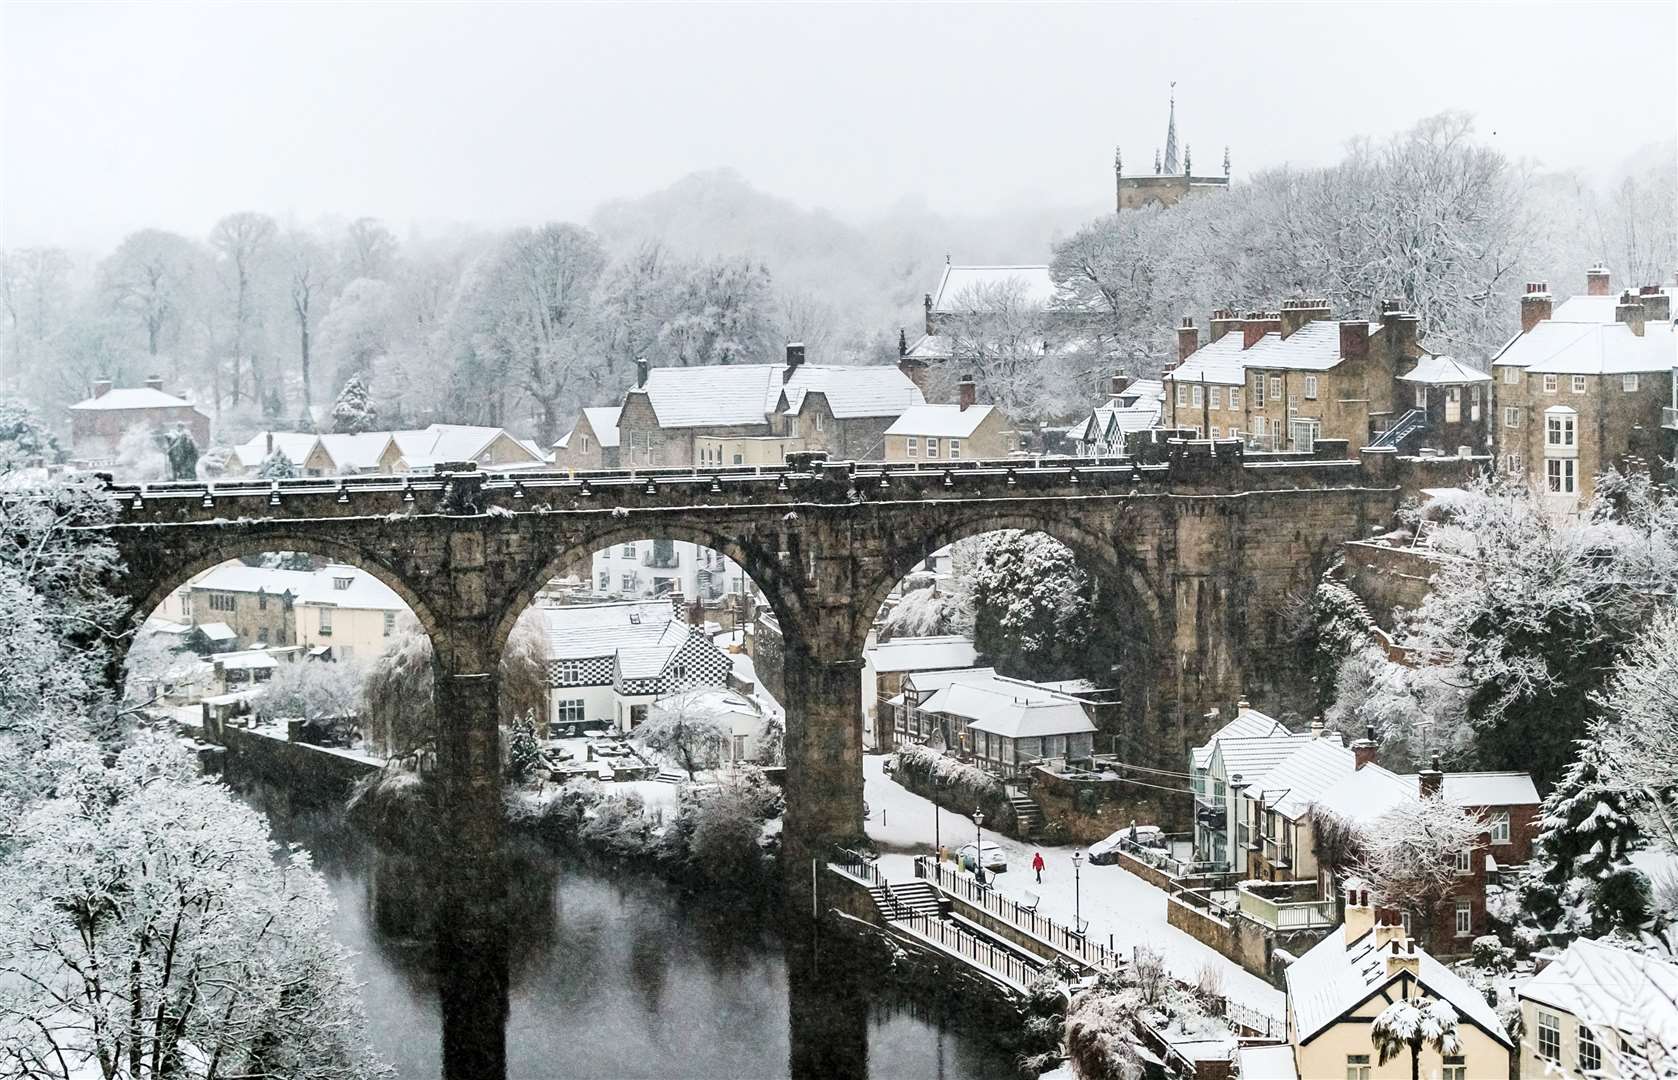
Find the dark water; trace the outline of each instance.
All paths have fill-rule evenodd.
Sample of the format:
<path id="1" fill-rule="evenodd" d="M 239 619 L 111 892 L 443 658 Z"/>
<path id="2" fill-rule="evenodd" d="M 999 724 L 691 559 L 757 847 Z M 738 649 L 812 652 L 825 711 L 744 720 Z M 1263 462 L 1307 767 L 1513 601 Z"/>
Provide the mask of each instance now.
<path id="1" fill-rule="evenodd" d="M 275 837 L 310 849 L 338 904 L 337 937 L 354 953 L 376 1048 L 404 1080 L 444 1077 L 450 1080 L 557 1077 L 750 1080 L 775 1077 L 970 1078 L 985 1080 L 1018 1077 L 1008 1053 L 937 1020 L 914 1001 L 886 1000 L 876 989 L 848 978 L 835 947 L 790 958 L 764 915 L 686 896 L 653 877 L 599 867 L 535 844 L 518 845 L 498 865 L 506 902 L 479 908 L 441 898 L 427 860 L 381 849 L 325 811 L 296 812 L 253 793 L 251 797 L 272 815 Z"/>

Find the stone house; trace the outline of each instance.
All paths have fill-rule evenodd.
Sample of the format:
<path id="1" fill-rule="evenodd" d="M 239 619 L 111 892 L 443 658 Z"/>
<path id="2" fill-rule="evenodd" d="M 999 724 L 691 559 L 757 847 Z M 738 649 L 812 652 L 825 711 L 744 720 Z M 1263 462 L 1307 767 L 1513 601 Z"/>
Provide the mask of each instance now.
<path id="1" fill-rule="evenodd" d="M 928 462 L 1003 458 L 1015 448 L 1012 425 L 997 406 L 976 404 L 976 388 L 972 378 L 965 378 L 958 385 L 958 404 L 920 404 L 907 409 L 884 431 L 885 459 L 889 461 Z"/>
<path id="2" fill-rule="evenodd" d="M 183 397 L 163 391 L 161 377 L 150 376 L 142 387 L 114 389 L 110 379 L 94 381 L 92 396 L 70 406 L 72 460 L 86 464 L 104 464 L 113 460 L 125 435 L 134 428 L 150 432 L 170 431 L 183 424 L 201 450 L 209 445 L 210 417 Z"/>
<path id="3" fill-rule="evenodd" d="M 1366 889 L 1348 889 L 1344 923 L 1286 968 L 1286 1021 L 1291 1060 L 1279 1055 L 1268 1066 L 1291 1065 L 1291 1072 L 1265 1072 L 1266 1080 L 1310 1080 L 1343 1076 L 1357 1080 L 1397 1080 L 1412 1074 L 1408 1053 L 1381 1065 L 1371 1039 L 1370 1022 L 1395 1001 L 1426 997 L 1449 1003 L 1459 1016 L 1459 1053 L 1443 1057 L 1435 1050 L 1424 1048 L 1418 1061 L 1420 1075 L 1450 1080 L 1498 1080 L 1510 1076 L 1514 1044 L 1483 995 L 1410 939 L 1401 926 L 1378 923 Z"/>
<path id="4" fill-rule="evenodd" d="M 925 403 L 920 391 L 898 367 L 807 365 L 802 344 L 788 344 L 785 365 L 734 365 L 652 368 L 638 361 L 637 385 L 627 391 L 618 417 L 620 468 L 683 468 L 778 464 L 797 451 L 822 451 L 835 460 L 880 460 L 884 454 L 884 431 L 910 406 Z"/>
<path id="5" fill-rule="evenodd" d="M 574 471 L 608 469 L 617 469 L 619 460 L 619 440 L 618 419 L 621 407 L 590 407 L 582 409 L 572 430 L 554 444 L 553 456 L 555 467 Z"/>
<path id="6" fill-rule="evenodd" d="M 1093 754 L 1096 726 L 1084 701 L 1054 686 L 1000 676 L 992 668 L 960 672 L 913 706 L 921 725 L 934 733 L 943 746 L 955 749 L 987 771 L 1009 778 L 1023 777 L 1041 760 L 1090 758 Z"/>
<path id="7" fill-rule="evenodd" d="M 1620 948 L 1603 941 L 1578 939 L 1517 990 L 1524 1035 L 1519 1055 L 1519 1076 L 1524 1080 L 1564 1076 L 1617 1078 L 1626 1075 L 1617 1058 L 1623 1047 L 1670 1047 L 1678 1043 L 1678 965 L 1649 954 Z"/>
<path id="8" fill-rule="evenodd" d="M 1610 290 L 1610 272 L 1598 266 L 1587 273 L 1587 292 L 1554 308 L 1546 283 L 1530 283 L 1521 305 L 1522 331 L 1492 359 L 1498 466 L 1524 479 L 1556 513 L 1576 513 L 1593 496 L 1595 477 L 1611 467 L 1625 468 L 1634 457 L 1647 463 L 1670 451 L 1671 431 L 1678 429 L 1678 411 L 1668 411 L 1675 398 L 1673 368 L 1678 352 L 1669 294 L 1654 285 L 1615 296 Z"/>
<path id="9" fill-rule="evenodd" d="M 298 597 L 313 584 L 313 572 L 251 566 L 238 562 L 229 562 L 208 570 L 187 585 L 183 614 L 195 625 L 220 622 L 232 628 L 241 647 L 257 645 L 286 646 L 299 643 L 294 606 Z"/>
<path id="10" fill-rule="evenodd" d="M 905 709 L 910 679 L 923 672 L 953 672 L 975 668 L 979 660 L 973 641 L 966 636 L 943 636 L 898 638 L 869 646 L 864 652 L 862 678 L 865 737 L 872 733 L 874 748 L 886 751 L 905 741 L 915 741 L 923 733 L 917 730 L 911 736 Z"/>

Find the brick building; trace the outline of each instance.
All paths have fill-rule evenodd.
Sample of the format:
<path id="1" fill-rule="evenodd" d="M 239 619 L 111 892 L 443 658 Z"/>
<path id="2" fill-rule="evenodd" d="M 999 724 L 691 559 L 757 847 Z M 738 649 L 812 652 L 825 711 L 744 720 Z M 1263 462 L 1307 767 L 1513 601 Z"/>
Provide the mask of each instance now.
<path id="1" fill-rule="evenodd" d="M 880 460 L 884 454 L 884 431 L 907 409 L 926 400 L 913 382 L 898 367 L 807 365 L 802 344 L 788 344 L 785 365 L 770 364 L 648 368 L 644 361 L 638 362 L 638 382 L 626 394 L 618 417 L 619 465 L 626 468 L 780 464 L 789 452 L 824 451 L 833 459 Z"/>
<path id="2" fill-rule="evenodd" d="M 1594 477 L 1612 467 L 1625 467 L 1631 457 L 1649 462 L 1670 451 L 1670 431 L 1678 427 L 1672 368 L 1678 355 L 1669 294 L 1655 285 L 1614 295 L 1608 270 L 1597 266 L 1587 273 L 1587 291 L 1554 308 L 1547 284 L 1531 283 L 1521 301 L 1521 332 L 1492 359 L 1498 466 L 1526 481 L 1555 512 L 1568 513 L 1579 511 L 1594 494 Z"/>
<path id="3" fill-rule="evenodd" d="M 210 435 L 210 417 L 184 398 L 163 391 L 161 377 L 151 375 L 140 388 L 114 388 L 109 379 L 96 380 L 93 385 L 93 396 L 69 407 L 71 426 L 71 455 L 74 460 L 85 463 L 104 463 L 113 460 L 124 435 L 135 429 L 153 432 L 172 430 L 183 424 L 200 448 L 208 446 Z"/>
<path id="4" fill-rule="evenodd" d="M 1326 299 L 1295 299 L 1273 312 L 1214 311 L 1210 324 L 1210 341 L 1202 346 L 1198 329 L 1188 317 L 1178 329 L 1178 364 L 1165 372 L 1164 426 L 1195 431 L 1205 438 L 1239 438 L 1254 449 L 1308 451 L 1322 439 L 1344 439 L 1353 454 L 1368 445 L 1390 445 L 1406 453 L 1432 452 L 1455 455 L 1463 445 L 1480 454 L 1491 447 L 1484 374 L 1449 357 L 1432 354 L 1419 342 L 1419 320 L 1392 301 L 1384 303 L 1380 322 L 1333 319 Z"/>

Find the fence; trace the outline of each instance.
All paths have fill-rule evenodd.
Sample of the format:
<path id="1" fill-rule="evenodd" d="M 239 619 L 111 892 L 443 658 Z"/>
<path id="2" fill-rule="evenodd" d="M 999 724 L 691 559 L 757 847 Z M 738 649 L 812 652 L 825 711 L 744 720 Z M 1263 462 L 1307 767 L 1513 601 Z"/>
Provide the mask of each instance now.
<path id="1" fill-rule="evenodd" d="M 885 886 L 887 883 L 879 871 L 875 860 L 859 852 L 845 848 L 836 848 L 828 864 L 851 876 L 859 879 L 869 886 Z"/>
<path id="2" fill-rule="evenodd" d="M 916 913 L 893 920 L 893 925 L 906 929 L 953 952 L 961 958 L 998 976 L 1021 990 L 1027 990 L 1043 973 L 1043 968 L 964 929 L 956 923 L 925 913 Z"/>
<path id="3" fill-rule="evenodd" d="M 1093 967 L 1110 967 L 1119 964 L 1118 954 L 1106 946 L 1090 941 L 1076 929 L 1066 926 L 958 873 L 923 855 L 915 858 L 915 874 L 918 879 L 929 880 L 939 888 L 968 902 L 1022 931 L 1035 937 Z"/>

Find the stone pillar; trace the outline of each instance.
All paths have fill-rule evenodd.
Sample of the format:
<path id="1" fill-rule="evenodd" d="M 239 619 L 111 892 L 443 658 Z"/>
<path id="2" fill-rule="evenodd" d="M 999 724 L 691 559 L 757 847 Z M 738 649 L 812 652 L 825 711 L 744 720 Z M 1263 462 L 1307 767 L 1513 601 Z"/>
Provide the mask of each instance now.
<path id="1" fill-rule="evenodd" d="M 442 1080 L 473 1080 L 506 1077 L 506 1026 L 509 1010 L 509 926 L 506 870 L 499 853 L 473 854 L 456 848 L 431 867 L 438 880 L 434 918 L 438 991 L 442 1032 Z"/>
<path id="2" fill-rule="evenodd" d="M 440 786 L 443 814 L 451 835 L 467 852 L 490 853 L 500 846 L 502 812 L 499 735 L 495 673 L 437 671 L 436 677 L 437 749 L 436 778 Z"/>
<path id="3" fill-rule="evenodd" d="M 866 1080 L 868 1073 L 868 988 L 858 984 L 859 980 L 847 973 L 842 955 L 826 956 L 817 945 L 789 942 L 786 955 L 789 1015 L 789 1051 L 788 1076 L 794 1080 Z"/>
<path id="4" fill-rule="evenodd" d="M 811 910 L 811 859 L 823 858 L 830 847 L 864 842 L 862 768 L 861 659 L 833 661 L 811 655 L 788 627 L 782 629 L 787 634 L 784 672 L 786 720 L 786 809 L 781 853 L 790 915 L 807 919 Z"/>

